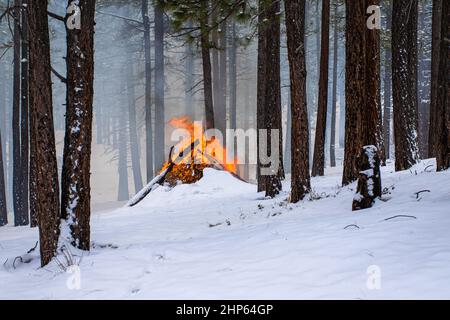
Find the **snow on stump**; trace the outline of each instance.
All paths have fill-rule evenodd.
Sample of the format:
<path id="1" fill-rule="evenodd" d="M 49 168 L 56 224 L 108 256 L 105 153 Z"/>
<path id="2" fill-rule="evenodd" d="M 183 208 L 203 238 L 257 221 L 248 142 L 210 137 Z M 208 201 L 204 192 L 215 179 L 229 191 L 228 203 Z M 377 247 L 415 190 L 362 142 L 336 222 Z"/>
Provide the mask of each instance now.
<path id="1" fill-rule="evenodd" d="M 371 144 L 363 147 L 357 161 L 360 171 L 357 186 L 357 190 L 353 200 L 352 209 L 354 211 L 372 207 L 373 204 L 376 198 L 381 196 L 382 191 L 381 184 L 380 163 L 380 159 L 377 148 Z"/>

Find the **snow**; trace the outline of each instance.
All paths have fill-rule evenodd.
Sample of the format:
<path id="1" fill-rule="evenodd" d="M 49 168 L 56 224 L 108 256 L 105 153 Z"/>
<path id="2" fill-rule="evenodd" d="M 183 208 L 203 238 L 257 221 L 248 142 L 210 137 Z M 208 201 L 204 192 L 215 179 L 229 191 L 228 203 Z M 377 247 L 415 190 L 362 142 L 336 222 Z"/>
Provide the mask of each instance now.
<path id="1" fill-rule="evenodd" d="M 356 184 L 340 188 L 341 169 L 327 169 L 326 176 L 311 179 L 315 193 L 296 205 L 286 203 L 288 193 L 284 192 L 274 199 L 265 199 L 262 193 L 258 194 L 254 185 L 244 183 L 223 172 L 207 169 L 204 178 L 192 185 L 180 185 L 172 189 L 165 187 L 158 188 L 134 208 L 124 207 L 112 211 L 96 212 L 92 217 L 92 251 L 74 259 L 80 264 L 69 269 L 71 273 L 66 273 L 54 262 L 42 269 L 36 252 L 27 253 L 35 244 L 38 237 L 38 229 L 7 226 L 0 229 L 0 299 L 24 298 L 29 299 L 191 299 L 396 299 L 403 298 L 450 299 L 450 172 L 428 172 L 427 165 L 434 164 L 434 160 L 424 160 L 409 171 L 394 172 L 392 162 L 382 169 L 383 186 L 390 194 L 367 210 L 352 212 L 351 206 Z M 10 262 L 22 254 L 30 263 Z M 284 181 L 284 189 L 288 189 L 289 181 Z M 430 191 L 417 194 L 421 189 Z"/>

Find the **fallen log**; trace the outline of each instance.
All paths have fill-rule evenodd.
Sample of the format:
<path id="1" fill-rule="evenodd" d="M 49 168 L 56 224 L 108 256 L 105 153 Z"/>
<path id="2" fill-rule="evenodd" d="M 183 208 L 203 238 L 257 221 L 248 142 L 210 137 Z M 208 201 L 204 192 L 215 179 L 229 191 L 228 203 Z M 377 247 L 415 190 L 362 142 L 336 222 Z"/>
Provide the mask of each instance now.
<path id="1" fill-rule="evenodd" d="M 140 202 L 151 192 L 159 186 L 163 184 L 168 173 L 171 172 L 175 164 L 183 160 L 189 152 L 195 148 L 201 141 L 197 140 L 192 142 L 190 146 L 180 152 L 175 160 L 172 160 L 172 154 L 174 147 L 171 148 L 169 153 L 168 162 L 169 163 L 166 169 L 163 170 L 160 174 L 156 176 L 140 191 L 132 198 L 128 202 L 126 205 L 128 207 L 132 207 Z"/>

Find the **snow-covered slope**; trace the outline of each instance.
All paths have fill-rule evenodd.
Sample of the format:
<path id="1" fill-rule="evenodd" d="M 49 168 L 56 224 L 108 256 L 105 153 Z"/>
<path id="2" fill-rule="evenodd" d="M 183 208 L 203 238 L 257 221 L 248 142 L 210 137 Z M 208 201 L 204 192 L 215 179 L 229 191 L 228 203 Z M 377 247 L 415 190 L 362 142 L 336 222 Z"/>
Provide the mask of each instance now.
<path id="1" fill-rule="evenodd" d="M 314 195 L 295 205 L 287 204 L 287 192 L 270 201 L 256 192 L 256 187 L 237 180 L 227 173 L 209 169 L 205 171 L 205 177 L 196 184 L 157 189 L 136 207 L 96 213 L 92 218 L 92 239 L 94 248 L 81 259 L 79 277 L 80 290 L 72 290 L 78 283 L 73 281 L 78 272 L 70 274 L 64 272 L 54 263 L 41 270 L 37 254 L 29 253 L 30 263 L 24 264 L 17 260 L 12 268 L 14 257 L 22 255 L 37 242 L 38 232 L 25 227 L 17 228 L 10 226 L 0 229 L 0 262 L 6 264 L 0 266 L 0 299 L 20 298 L 67 299 L 101 299 L 105 298 L 160 299 L 240 299 L 249 298 L 272 299 L 332 298 L 345 299 L 412 298 L 450 298 L 450 172 L 436 173 L 427 168 L 433 161 L 427 159 L 409 171 L 395 173 L 391 164 L 382 170 L 383 185 L 386 189 L 385 201 L 378 201 L 372 209 L 356 212 L 350 211 L 355 185 L 340 189 L 340 169 L 328 171 L 326 177 L 312 179 Z M 284 187 L 288 190 L 288 181 Z"/>

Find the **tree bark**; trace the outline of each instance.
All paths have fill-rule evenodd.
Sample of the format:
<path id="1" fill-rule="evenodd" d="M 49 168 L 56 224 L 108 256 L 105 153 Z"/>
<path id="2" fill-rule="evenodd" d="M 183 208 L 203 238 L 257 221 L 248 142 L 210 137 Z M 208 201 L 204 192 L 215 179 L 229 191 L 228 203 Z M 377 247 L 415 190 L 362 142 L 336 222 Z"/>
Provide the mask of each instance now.
<path id="1" fill-rule="evenodd" d="M 438 82 L 437 86 L 438 88 L 436 106 L 436 113 L 438 116 L 437 120 L 435 140 L 436 142 L 435 150 L 437 162 L 437 170 L 440 171 L 446 170 L 450 168 L 450 83 L 449 79 L 450 69 L 450 48 L 449 44 L 450 38 L 450 1 L 443 1 L 442 5 L 440 41 L 439 62 Z"/>
<path id="2" fill-rule="evenodd" d="M 150 23 L 148 5 L 148 0 L 142 0 L 142 12 L 144 32 L 144 46 L 145 68 L 145 123 L 146 145 L 146 176 L 147 182 L 152 181 L 154 174 L 153 149 L 153 135 L 152 120 L 151 81 L 152 77 L 151 64 L 151 52 L 150 29 Z"/>
<path id="3" fill-rule="evenodd" d="M 417 139 L 418 135 L 417 100 L 417 22 L 418 4 L 417 0 L 395 0 L 393 4 L 392 35 L 392 51 L 393 93 L 394 121 L 395 153 L 395 167 L 396 171 L 404 170 L 408 169 L 418 161 L 419 157 L 418 143 Z"/>
<path id="4" fill-rule="evenodd" d="M 30 188 L 31 193 L 30 204 L 38 218 L 39 230 L 41 265 L 44 266 L 50 262 L 56 252 L 60 230 L 59 190 L 53 118 L 51 70 L 50 57 L 50 45 L 47 12 L 47 0 L 30 1 L 27 8 L 29 28 L 29 51 L 30 119 L 31 152 L 32 156 Z"/>
<path id="5" fill-rule="evenodd" d="M 161 169 L 165 161 L 165 112 L 164 93 L 165 87 L 164 64 L 164 13 L 160 5 L 161 0 L 158 0 L 155 6 L 154 12 L 155 18 L 155 147 L 155 166 L 157 170 Z"/>
<path id="6" fill-rule="evenodd" d="M 266 181 L 267 176 L 261 174 L 260 140 L 260 134 L 261 130 L 265 129 L 265 98 L 267 70 L 266 59 L 267 54 L 266 49 L 266 32 L 267 14 L 265 6 L 265 0 L 259 0 L 258 5 L 259 9 L 258 22 L 258 38 L 257 77 L 257 154 L 257 191 L 260 192 L 265 191 Z"/>
<path id="7" fill-rule="evenodd" d="M 230 48 L 230 52 L 229 56 L 230 60 L 229 67 L 229 77 L 230 97 L 229 101 L 230 115 L 230 129 L 237 129 L 237 46 L 236 23 L 234 19 L 231 24 Z"/>
<path id="8" fill-rule="evenodd" d="M 366 10 L 365 1 L 346 0 L 346 65 L 345 70 L 346 74 L 345 89 L 345 97 L 346 101 L 345 112 L 345 138 L 344 163 L 342 185 L 348 185 L 358 178 L 359 172 L 357 158 L 362 146 L 360 141 L 358 141 L 358 117 L 359 109 L 365 105 L 365 78 L 366 50 L 365 46 L 366 20 Z"/>
<path id="9" fill-rule="evenodd" d="M 430 107 L 430 114 L 428 144 L 428 152 L 430 157 L 436 157 L 436 132 L 437 128 L 436 125 L 439 115 L 437 112 L 438 90 L 438 82 L 440 50 L 441 20 L 442 6 L 443 0 L 433 0 L 432 27 L 432 50 L 431 73 Z"/>
<path id="10" fill-rule="evenodd" d="M 328 91 L 328 79 L 329 57 L 329 30 L 330 8 L 330 0 L 322 0 L 322 12 L 321 37 L 320 68 L 318 101 L 317 114 L 317 118 L 315 134 L 314 153 L 313 157 L 312 176 L 324 176 L 325 159 L 325 155 L 324 151 L 325 145 L 326 123 L 327 117 Z"/>
<path id="11" fill-rule="evenodd" d="M 294 203 L 302 200 L 311 187 L 310 183 L 309 166 L 309 139 L 308 118 L 306 94 L 305 26 L 305 0 L 285 0 L 286 25 L 289 65 L 290 65 L 291 103 L 291 122 L 292 126 L 290 139 L 291 139 L 291 193 L 290 200 Z"/>
<path id="12" fill-rule="evenodd" d="M 275 197 L 282 189 L 281 181 L 284 177 L 282 144 L 282 123 L 280 69 L 280 22 L 279 18 L 280 2 L 273 2 L 267 8 L 267 16 L 269 24 L 265 34 L 266 38 L 266 49 L 265 62 L 267 66 L 266 72 L 267 82 L 265 88 L 265 129 L 267 129 L 267 137 L 268 155 L 276 150 L 272 144 L 272 134 L 278 131 L 278 165 L 276 170 L 271 170 L 270 174 L 265 177 L 265 186 L 266 196 L 271 197 Z"/>
<path id="13" fill-rule="evenodd" d="M 92 118 L 94 67 L 94 32 L 95 0 L 80 0 L 78 5 L 81 12 L 81 29 L 72 29 L 66 28 L 67 38 L 67 79 L 66 126 L 63 161 L 61 192 L 61 216 L 69 226 L 71 235 L 64 235 L 69 237 L 68 241 L 81 250 L 90 250 L 90 167 L 92 132 Z M 73 2 L 69 0 L 69 5 Z"/>

